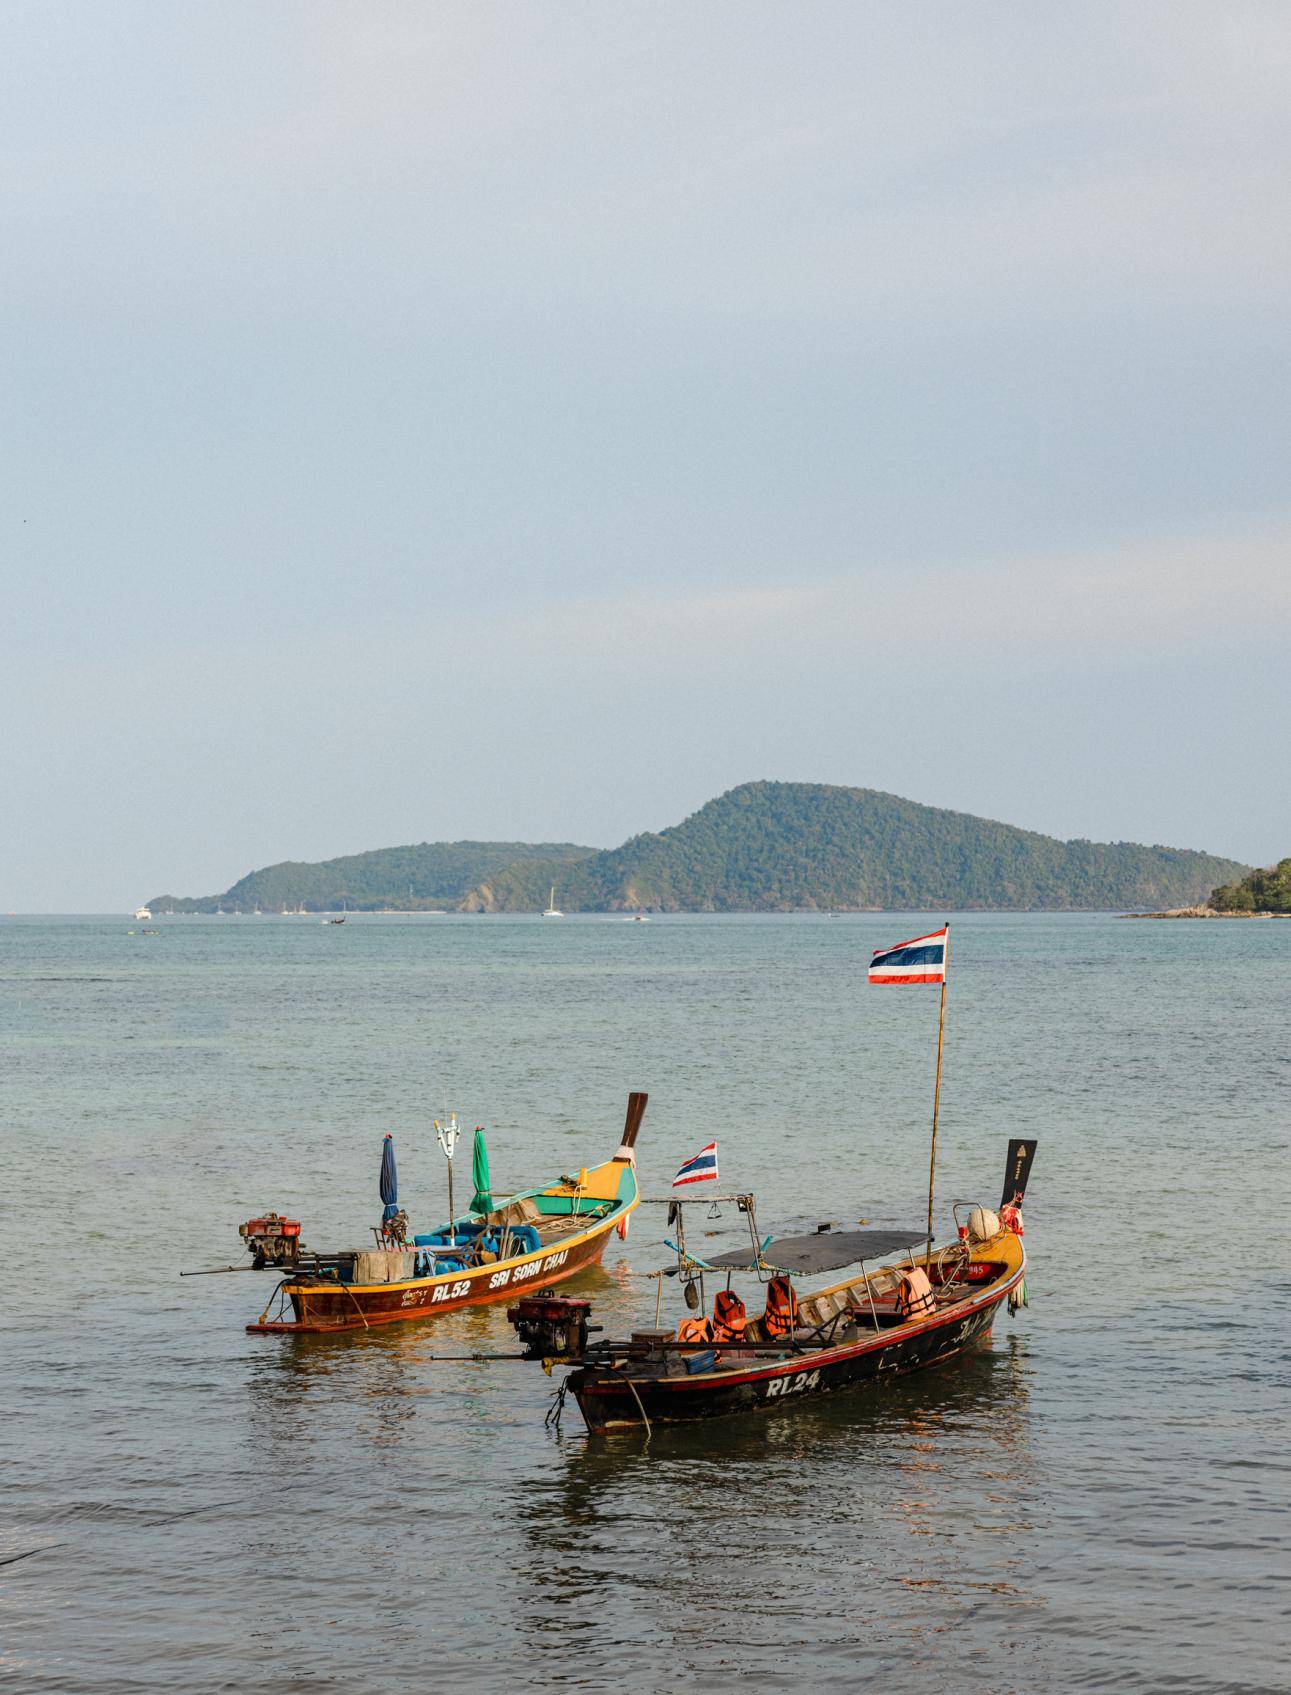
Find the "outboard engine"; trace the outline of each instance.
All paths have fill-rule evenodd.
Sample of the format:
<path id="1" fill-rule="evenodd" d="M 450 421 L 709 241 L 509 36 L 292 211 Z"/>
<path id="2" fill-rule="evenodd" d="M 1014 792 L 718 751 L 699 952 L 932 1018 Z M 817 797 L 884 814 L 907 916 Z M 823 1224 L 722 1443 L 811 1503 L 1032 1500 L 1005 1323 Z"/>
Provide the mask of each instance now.
<path id="1" fill-rule="evenodd" d="M 508 1308 L 507 1316 L 524 1346 L 526 1357 L 534 1359 L 563 1358 L 580 1358 L 586 1350 L 591 1302 L 558 1296 L 548 1287 L 521 1298 L 516 1305 Z"/>
<path id="2" fill-rule="evenodd" d="M 299 1262 L 301 1223 L 272 1213 L 254 1218 L 239 1226 L 239 1234 L 253 1257 L 255 1269 L 260 1269 L 266 1266 L 292 1266 Z"/>

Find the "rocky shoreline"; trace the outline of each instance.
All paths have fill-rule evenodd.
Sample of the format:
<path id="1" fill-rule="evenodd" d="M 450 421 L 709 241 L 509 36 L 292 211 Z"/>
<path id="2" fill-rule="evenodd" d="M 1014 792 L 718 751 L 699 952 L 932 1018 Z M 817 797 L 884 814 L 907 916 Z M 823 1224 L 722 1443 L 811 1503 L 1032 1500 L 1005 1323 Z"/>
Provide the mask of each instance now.
<path id="1" fill-rule="evenodd" d="M 1222 920 L 1247 919 L 1270 919 L 1289 918 L 1291 914 L 1268 911 L 1223 911 L 1201 905 L 1155 912 L 1126 913 L 1120 916 L 1127 919 L 1150 919 L 1154 920 L 1177 919 L 1218 919 Z"/>

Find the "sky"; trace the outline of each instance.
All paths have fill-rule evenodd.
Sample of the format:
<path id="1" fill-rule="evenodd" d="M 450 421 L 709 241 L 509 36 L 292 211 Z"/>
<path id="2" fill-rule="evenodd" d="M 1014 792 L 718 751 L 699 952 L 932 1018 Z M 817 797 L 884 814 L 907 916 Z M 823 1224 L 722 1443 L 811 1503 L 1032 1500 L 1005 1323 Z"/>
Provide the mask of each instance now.
<path id="1" fill-rule="evenodd" d="M 0 0 L 0 911 L 118 911 L 158 893 L 215 893 L 254 867 L 427 839 L 573 840 L 603 846 L 677 821 L 734 784 L 765 777 L 877 788 L 1058 835 L 1198 847 L 1258 864 L 1291 854 L 1291 785 L 1285 777 L 1291 617 L 1289 362 L 1291 11 L 1280 3 L 782 4 L 466 4 Z"/>

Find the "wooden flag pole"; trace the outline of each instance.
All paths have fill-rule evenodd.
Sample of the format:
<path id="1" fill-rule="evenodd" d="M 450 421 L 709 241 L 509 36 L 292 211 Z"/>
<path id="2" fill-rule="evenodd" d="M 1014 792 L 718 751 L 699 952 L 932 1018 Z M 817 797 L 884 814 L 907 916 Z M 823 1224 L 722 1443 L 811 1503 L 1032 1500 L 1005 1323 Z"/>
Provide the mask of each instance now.
<path id="1" fill-rule="evenodd" d="M 949 948 L 949 923 L 947 923 L 943 959 L 936 1070 L 932 1124 L 929 1178 L 927 1232 L 928 1236 L 927 1263 L 931 1264 L 933 1227 L 935 1167 L 944 1039 L 945 1016 L 948 978 Z"/>

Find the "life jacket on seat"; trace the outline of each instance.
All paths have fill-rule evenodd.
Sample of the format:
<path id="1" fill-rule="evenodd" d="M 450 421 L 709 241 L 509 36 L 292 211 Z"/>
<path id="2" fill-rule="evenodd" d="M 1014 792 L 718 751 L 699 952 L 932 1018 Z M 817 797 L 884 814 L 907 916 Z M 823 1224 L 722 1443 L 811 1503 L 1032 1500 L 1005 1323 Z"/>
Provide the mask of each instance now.
<path id="1" fill-rule="evenodd" d="M 747 1318 L 744 1302 L 732 1291 L 724 1289 L 718 1292 L 715 1299 L 713 1317 L 713 1335 L 715 1340 L 729 1342 L 744 1340 Z"/>
<path id="2" fill-rule="evenodd" d="M 714 1339 L 713 1323 L 705 1316 L 685 1318 L 680 1322 L 677 1334 L 677 1341 L 684 1342 L 707 1343 Z"/>
<path id="3" fill-rule="evenodd" d="M 902 1274 L 896 1302 L 898 1313 L 905 1317 L 918 1317 L 930 1314 L 935 1310 L 935 1301 L 930 1281 L 923 1267 L 916 1267 Z"/>
<path id="4" fill-rule="evenodd" d="M 797 1323 L 797 1300 L 788 1277 L 778 1276 L 771 1280 L 767 1286 L 766 1308 L 762 1320 L 763 1329 L 767 1337 L 774 1340 L 791 1335 Z"/>

